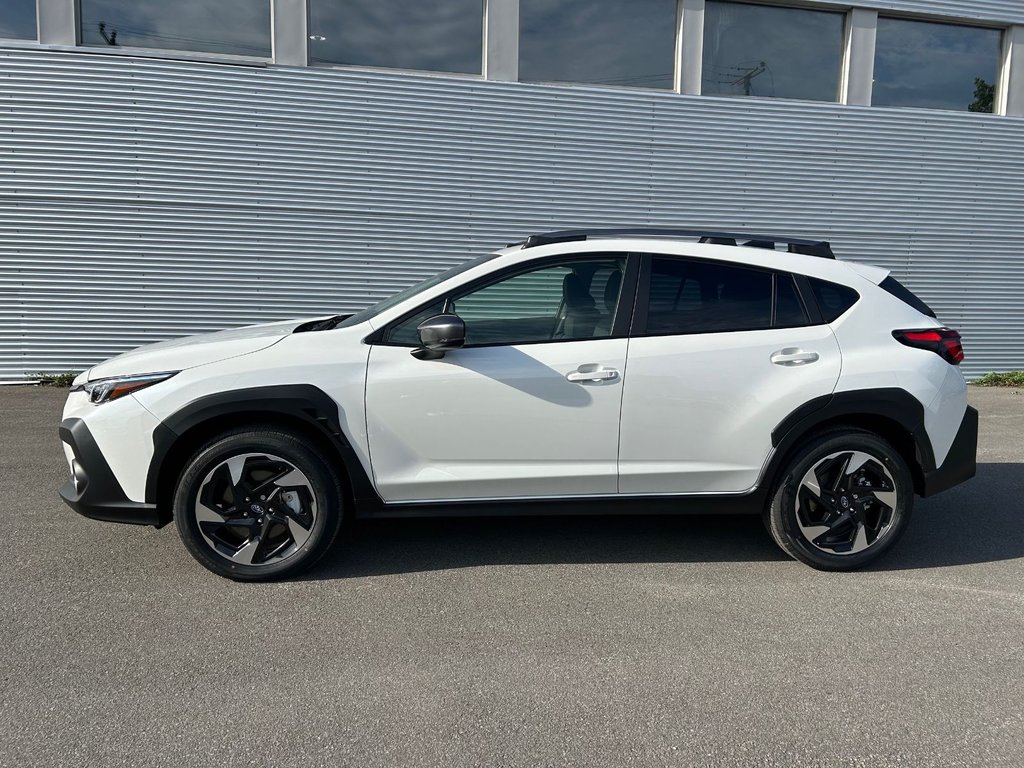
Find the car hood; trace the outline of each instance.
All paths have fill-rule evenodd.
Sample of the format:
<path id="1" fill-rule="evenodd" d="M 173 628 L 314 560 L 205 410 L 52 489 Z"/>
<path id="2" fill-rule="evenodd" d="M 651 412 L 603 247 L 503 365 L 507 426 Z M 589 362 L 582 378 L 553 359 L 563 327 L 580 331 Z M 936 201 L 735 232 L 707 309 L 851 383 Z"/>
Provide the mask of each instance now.
<path id="1" fill-rule="evenodd" d="M 87 380 L 93 380 L 115 376 L 173 371 L 178 371 L 259 351 L 272 345 L 289 335 L 298 327 L 318 318 L 301 319 L 244 327 L 212 333 L 192 336 L 146 345 L 114 357 L 95 366 L 87 372 Z"/>

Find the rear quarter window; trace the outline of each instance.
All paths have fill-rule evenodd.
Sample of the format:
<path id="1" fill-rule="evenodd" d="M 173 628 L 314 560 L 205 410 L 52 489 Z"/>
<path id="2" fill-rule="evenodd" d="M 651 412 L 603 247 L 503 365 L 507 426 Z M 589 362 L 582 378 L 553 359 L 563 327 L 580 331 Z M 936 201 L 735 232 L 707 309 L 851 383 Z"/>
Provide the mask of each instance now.
<path id="1" fill-rule="evenodd" d="M 913 308 L 922 313 L 933 318 L 937 317 L 935 313 L 926 303 L 895 279 L 890 276 L 880 283 L 880 287 Z"/>
<path id="2" fill-rule="evenodd" d="M 814 296 L 824 323 L 831 323 L 847 312 L 861 297 L 854 289 L 845 286 L 814 278 L 808 278 Z"/>

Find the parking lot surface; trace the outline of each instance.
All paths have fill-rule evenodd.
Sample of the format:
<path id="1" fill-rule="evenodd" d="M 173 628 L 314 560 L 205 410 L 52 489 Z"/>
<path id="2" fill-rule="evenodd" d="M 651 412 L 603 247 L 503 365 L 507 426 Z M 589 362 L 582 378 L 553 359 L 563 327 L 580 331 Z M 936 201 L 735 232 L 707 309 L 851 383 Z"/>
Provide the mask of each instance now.
<path id="1" fill-rule="evenodd" d="M 0 694 L 0 766 L 707 766 L 1024 765 L 1024 392 L 973 389 L 971 399 L 982 412 L 978 478 L 941 496 L 919 501 L 909 530 L 897 548 L 869 570 L 851 574 L 821 574 L 782 556 L 756 518 L 608 518 L 382 521 L 357 524 L 314 571 L 298 582 L 239 585 L 207 573 L 184 552 L 173 526 L 158 530 L 95 522 L 76 516 L 55 495 L 67 472 L 55 432 L 65 393 L 54 389 L 0 387 L 0 494 L 3 528 Z"/>

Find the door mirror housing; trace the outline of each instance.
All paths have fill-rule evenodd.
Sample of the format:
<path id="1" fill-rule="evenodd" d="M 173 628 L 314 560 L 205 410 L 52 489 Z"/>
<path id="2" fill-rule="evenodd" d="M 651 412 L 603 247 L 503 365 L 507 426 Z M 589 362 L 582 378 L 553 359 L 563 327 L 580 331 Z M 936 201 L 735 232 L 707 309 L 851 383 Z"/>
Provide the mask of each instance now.
<path id="1" fill-rule="evenodd" d="M 423 321 L 417 328 L 418 335 L 421 346 L 410 353 L 418 359 L 427 360 L 443 358 L 446 352 L 462 347 L 465 342 L 465 322 L 455 314 L 447 313 L 434 316 Z"/>

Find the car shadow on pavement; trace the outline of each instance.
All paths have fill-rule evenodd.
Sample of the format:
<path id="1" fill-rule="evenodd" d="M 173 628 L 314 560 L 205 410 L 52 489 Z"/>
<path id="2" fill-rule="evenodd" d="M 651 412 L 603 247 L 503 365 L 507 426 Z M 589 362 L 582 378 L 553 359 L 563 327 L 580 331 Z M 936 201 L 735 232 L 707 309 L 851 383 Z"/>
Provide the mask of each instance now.
<path id="1" fill-rule="evenodd" d="M 460 518 L 370 520 L 356 522 L 341 535 L 350 537 L 344 546 L 334 548 L 306 578 L 318 580 L 417 572 L 500 564 L 569 564 L 788 561 L 771 539 L 758 516 L 615 516 Z M 983 464 L 975 480 L 929 499 L 917 499 L 914 517 L 901 542 L 868 570 L 883 571 L 939 567 L 1024 558 L 1024 464 Z"/>

